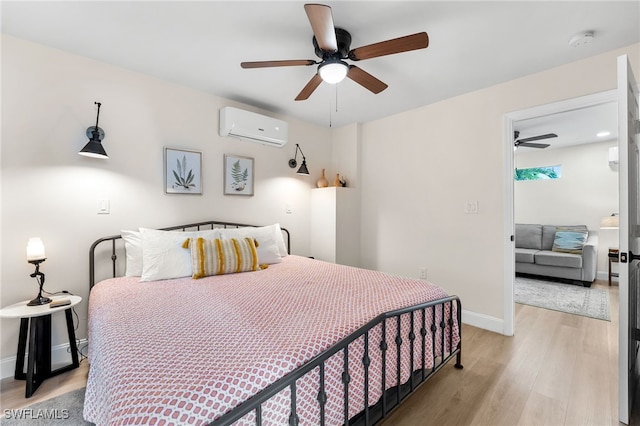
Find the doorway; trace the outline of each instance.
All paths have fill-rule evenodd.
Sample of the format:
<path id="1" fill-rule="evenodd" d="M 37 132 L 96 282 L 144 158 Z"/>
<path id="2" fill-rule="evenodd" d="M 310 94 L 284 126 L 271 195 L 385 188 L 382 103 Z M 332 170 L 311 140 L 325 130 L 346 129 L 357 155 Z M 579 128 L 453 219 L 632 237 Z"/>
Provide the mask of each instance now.
<path id="1" fill-rule="evenodd" d="M 515 331 L 515 325 L 514 321 L 515 315 L 514 286 L 515 268 L 514 241 L 515 215 L 514 180 L 513 176 L 515 165 L 515 157 L 513 143 L 514 132 L 518 124 L 542 118 L 612 103 L 617 101 L 615 90 L 595 94 L 535 107 L 506 114 L 504 118 L 504 129 L 503 138 L 504 142 L 505 168 L 504 180 L 505 184 L 505 214 L 504 233 L 505 237 L 504 256 L 505 263 L 504 274 L 504 335 L 513 335 Z"/>

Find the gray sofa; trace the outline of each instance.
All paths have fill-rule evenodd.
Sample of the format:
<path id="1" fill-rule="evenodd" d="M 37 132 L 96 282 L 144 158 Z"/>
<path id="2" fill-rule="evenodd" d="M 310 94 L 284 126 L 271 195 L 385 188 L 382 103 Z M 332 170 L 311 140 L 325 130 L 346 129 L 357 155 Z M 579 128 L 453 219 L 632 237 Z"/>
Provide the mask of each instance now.
<path id="1" fill-rule="evenodd" d="M 515 245 L 515 270 L 517 274 L 530 274 L 574 281 L 589 287 L 595 279 L 597 270 L 597 235 L 589 234 L 587 240 L 582 249 L 582 254 L 577 254 L 552 251 L 557 226 L 534 224 L 516 224 Z"/>

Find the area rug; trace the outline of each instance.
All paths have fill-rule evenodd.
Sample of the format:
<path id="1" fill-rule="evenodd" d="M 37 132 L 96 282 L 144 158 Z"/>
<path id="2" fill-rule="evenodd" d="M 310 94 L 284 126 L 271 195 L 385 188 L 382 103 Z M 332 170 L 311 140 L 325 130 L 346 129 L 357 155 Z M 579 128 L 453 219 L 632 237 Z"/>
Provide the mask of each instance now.
<path id="1" fill-rule="evenodd" d="M 85 388 L 81 388 L 67 393 L 51 399 L 40 402 L 21 409 L 13 410 L 4 410 L 0 423 L 3 425 L 21 425 L 38 426 L 61 425 L 83 426 L 92 424 L 83 420 L 83 412 Z"/>
<path id="2" fill-rule="evenodd" d="M 609 321 L 610 317 L 609 304 L 609 294 L 607 290 L 594 288 L 588 288 L 576 285 L 553 282 L 521 277 L 516 277 L 514 287 L 515 302 L 547 309 Z"/>

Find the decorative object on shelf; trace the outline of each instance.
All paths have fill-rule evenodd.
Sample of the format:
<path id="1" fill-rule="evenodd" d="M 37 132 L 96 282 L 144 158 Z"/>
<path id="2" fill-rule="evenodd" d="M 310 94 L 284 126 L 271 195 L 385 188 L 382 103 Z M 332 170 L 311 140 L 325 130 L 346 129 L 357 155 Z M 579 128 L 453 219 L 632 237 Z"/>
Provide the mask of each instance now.
<path id="1" fill-rule="evenodd" d="M 340 181 L 341 187 L 347 187 L 347 183 L 345 178 L 344 177 L 344 176 L 340 178 Z"/>
<path id="2" fill-rule="evenodd" d="M 289 160 L 289 168 L 293 168 L 297 167 L 297 153 L 299 150 L 301 154 L 303 159 L 302 163 L 300 167 L 296 173 L 302 175 L 309 175 L 309 172 L 306 163 L 306 159 L 301 149 L 297 143 L 296 145 L 296 150 L 294 156 L 294 158 Z"/>
<path id="3" fill-rule="evenodd" d="M 87 127 L 86 134 L 90 139 L 84 147 L 78 154 L 89 157 L 107 159 L 109 158 L 101 143 L 101 142 L 105 135 L 105 132 L 100 128 L 98 126 L 99 115 L 101 104 L 100 102 L 94 102 L 98 107 L 96 122 L 96 125 L 88 128 Z"/>
<path id="4" fill-rule="evenodd" d="M 605 217 L 601 220 L 600 227 L 602 229 L 618 229 L 619 227 L 619 216 L 617 213 L 613 213 L 609 216 Z"/>
<path id="5" fill-rule="evenodd" d="M 321 188 L 328 187 L 328 182 L 325 176 L 325 169 L 322 169 L 322 173 L 321 177 L 317 180 L 316 184 L 318 188 Z"/>
<path id="6" fill-rule="evenodd" d="M 45 274 L 39 271 L 39 265 L 46 260 L 45 250 L 42 239 L 35 237 L 29 239 L 26 250 L 27 252 L 27 261 L 30 263 L 35 265 L 35 272 L 29 275 L 30 277 L 35 278 L 39 285 L 39 292 L 37 297 L 27 303 L 27 306 L 38 306 L 47 304 L 51 302 L 51 299 L 42 296 L 43 287 L 45 280 Z"/>
<path id="7" fill-rule="evenodd" d="M 254 196 L 254 158 L 224 154 L 224 195 L 237 195 Z"/>
<path id="8" fill-rule="evenodd" d="M 202 156 L 201 152 L 164 147 L 164 168 L 165 194 L 187 194 L 202 195 L 202 179 L 201 172 Z"/>

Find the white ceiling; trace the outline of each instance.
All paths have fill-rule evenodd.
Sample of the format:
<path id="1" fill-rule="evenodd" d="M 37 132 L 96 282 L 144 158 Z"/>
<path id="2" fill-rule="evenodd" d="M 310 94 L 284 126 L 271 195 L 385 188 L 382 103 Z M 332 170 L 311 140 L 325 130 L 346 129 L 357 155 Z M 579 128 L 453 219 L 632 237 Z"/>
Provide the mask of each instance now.
<path id="1" fill-rule="evenodd" d="M 568 146 L 607 141 L 617 139 L 618 134 L 617 103 L 611 102 L 594 106 L 521 121 L 514 123 L 514 129 L 520 132 L 519 139 L 552 133 L 558 134 L 557 138 L 534 141 L 536 143 L 546 143 L 551 145 L 545 149 L 563 148 Z M 517 152 L 526 152 L 539 149 L 535 148 L 519 147 Z M 602 133 L 609 133 L 606 135 L 598 135 Z"/>
<path id="2" fill-rule="evenodd" d="M 2 32 L 161 78 L 226 98 L 321 125 L 338 127 L 349 123 L 370 121 L 607 51 L 640 42 L 640 1 L 527 1 L 495 2 L 473 1 L 333 1 L 324 3 L 332 6 L 334 25 L 348 30 L 352 36 L 352 48 L 423 31 L 429 34 L 430 46 L 426 49 L 357 62 L 358 66 L 388 84 L 389 88 L 376 96 L 349 79 L 333 86 L 323 83 L 305 102 L 293 100 L 315 72 L 315 66 L 254 69 L 240 69 L 241 61 L 300 59 L 316 59 L 311 41 L 312 32 L 301 1 L 244 1 L 66 1 L 4 1 L 0 2 Z M 589 44 L 574 49 L 567 42 L 575 33 L 592 30 L 596 38 Z"/>

